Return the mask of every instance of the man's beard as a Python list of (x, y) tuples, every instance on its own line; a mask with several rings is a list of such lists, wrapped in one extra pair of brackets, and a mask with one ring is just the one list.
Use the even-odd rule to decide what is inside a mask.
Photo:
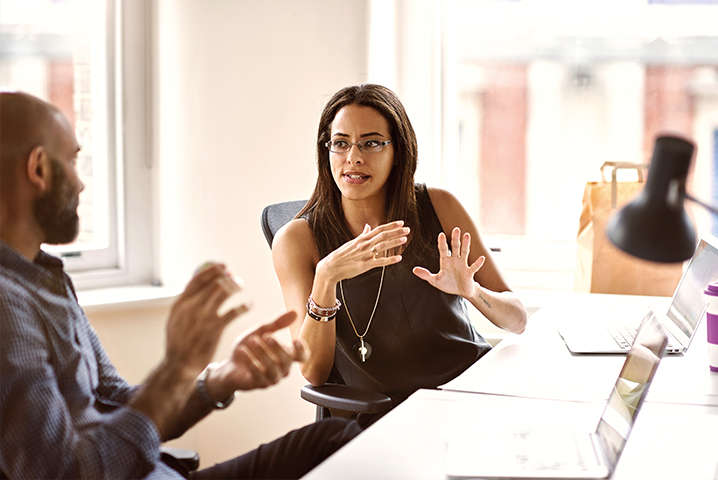
[(79, 232), (79, 216), (77, 212), (79, 201), (79, 194), (73, 191), (65, 173), (58, 161), (52, 159), (51, 163), (52, 167), (52, 190), (35, 201), (34, 208), (35, 217), (45, 236), (43, 243), (54, 244), (63, 244), (70, 243), (75, 240)]

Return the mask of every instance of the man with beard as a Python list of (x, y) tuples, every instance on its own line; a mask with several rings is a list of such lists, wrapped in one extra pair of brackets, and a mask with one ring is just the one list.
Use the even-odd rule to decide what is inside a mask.
[(160, 442), (179, 436), (213, 410), (228, 406), (237, 391), (268, 387), (287, 375), (292, 363), (308, 359), (308, 349), (300, 342), (284, 347), (271, 334), (291, 324), (295, 313), (288, 313), (239, 337), (225, 361), (209, 365), (225, 326), (248, 309), (245, 304), (220, 315), (217, 308), (239, 287), (219, 263), (198, 271), (174, 304), (168, 319), (165, 357), (142, 385), (132, 387), (116, 372), (82, 310), (60, 260), (41, 251), (41, 243), (62, 244), (75, 240), (79, 226), (77, 210), (82, 184), (75, 169), (79, 149), (71, 123), (55, 107), (27, 94), (0, 92), (0, 431), (0, 478), (184, 478), (298, 478), (360, 432), (356, 422), (335, 419), (314, 423), (239, 457), (191, 474), (174, 470), (160, 459)]

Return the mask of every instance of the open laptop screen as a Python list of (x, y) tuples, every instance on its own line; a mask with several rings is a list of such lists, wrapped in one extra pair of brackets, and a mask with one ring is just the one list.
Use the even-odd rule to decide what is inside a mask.
[(706, 302), (703, 292), (708, 284), (718, 279), (718, 239), (710, 235), (702, 235), (695, 252), (688, 265), (686, 273), (682, 277), (681, 282), (677, 288), (667, 314), (667, 315), (690, 339), (698, 322), (703, 316), (706, 306)]
[(647, 316), (639, 330), (633, 345), (626, 357), (624, 365), (618, 378), (599, 422), (596, 433), (601, 439), (605, 447), (605, 451), (610, 463), (610, 470), (613, 471), (634, 424), (636, 414), (640, 408), (663, 355), (664, 355), (668, 337), (654, 314)]

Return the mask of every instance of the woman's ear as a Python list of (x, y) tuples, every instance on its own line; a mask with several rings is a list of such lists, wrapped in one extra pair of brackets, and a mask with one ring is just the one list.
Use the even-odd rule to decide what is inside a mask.
[(28, 157), (26, 168), (26, 173), (30, 184), (42, 192), (48, 191), (51, 187), (52, 172), (51, 161), (44, 146), (38, 146), (32, 149)]

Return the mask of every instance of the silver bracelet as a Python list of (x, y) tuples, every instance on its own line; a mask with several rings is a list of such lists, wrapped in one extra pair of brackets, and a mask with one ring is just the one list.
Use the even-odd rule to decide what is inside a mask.
[(307, 310), (310, 315), (313, 319), (316, 316), (324, 318), (331, 318), (335, 316), (341, 307), (341, 303), (337, 298), (335, 301), (335, 305), (331, 307), (321, 307), (316, 304), (310, 294), (307, 304)]
[(235, 397), (235, 392), (222, 402), (214, 402), (209, 396), (207, 392), (205, 383), (210, 369), (215, 367), (217, 363), (210, 363), (200, 374), (197, 378), (195, 386), (198, 393), (202, 401), (207, 407), (211, 407), (213, 409), (225, 409), (232, 403)]

